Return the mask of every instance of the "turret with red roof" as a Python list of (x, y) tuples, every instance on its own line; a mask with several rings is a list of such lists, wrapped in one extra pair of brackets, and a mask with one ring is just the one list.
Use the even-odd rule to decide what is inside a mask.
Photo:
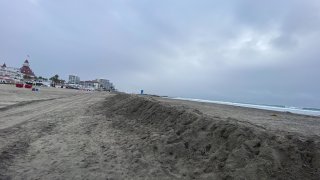
[(31, 70), (30, 65), (28, 60), (26, 59), (22, 67), (20, 68), (20, 72), (28, 76), (33, 77), (35, 76), (34, 72)]

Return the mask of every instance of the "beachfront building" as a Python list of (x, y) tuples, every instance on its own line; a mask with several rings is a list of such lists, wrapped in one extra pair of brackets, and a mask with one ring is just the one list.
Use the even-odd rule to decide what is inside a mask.
[(21, 81), (23, 78), (23, 74), (21, 73), (19, 68), (9, 67), (4, 63), (0, 68), (0, 82), (3, 83), (15, 83)]
[[(75, 86), (80, 89), (89, 90), (109, 91), (113, 91), (115, 90), (114, 86), (109, 80), (105, 79), (97, 79), (95, 80), (80, 81), (78, 82), (80, 83)], [(69, 85), (70, 87), (74, 87), (75, 85), (70, 83), (71, 81), (69, 80)]]
[(26, 79), (35, 79), (36, 77), (34, 73), (30, 67), (29, 61), (27, 60), (25, 60), (21, 68), (9, 67), (4, 63), (0, 68), (0, 80), (1, 82), (10, 83), (16, 83)]
[(105, 79), (99, 79), (95, 80), (98, 81), (100, 85), (100, 88), (106, 90), (110, 90), (111, 86), (111, 84), (109, 80)]
[(68, 83), (70, 84), (74, 84), (79, 85), (80, 83), (80, 77), (75, 75), (69, 75), (69, 79)]
[(110, 86), (109, 91), (116, 91), (115, 87), (112, 82), (111, 84), (110, 82)]
[(29, 79), (33, 79), (35, 78), (35, 74), (34, 73), (30, 67), (29, 61), (26, 59), (23, 65), (20, 69), (20, 72), (25, 76), (23, 77)]
[(99, 82), (95, 80), (91, 81), (80, 81), (80, 84), (84, 90), (85, 89), (95, 90), (99, 89)]
[(113, 82), (112, 84), (109, 80), (105, 79), (97, 79), (97, 81), (98, 81), (100, 85), (100, 89), (102, 90), (111, 91), (115, 91), (115, 86), (114, 88)]

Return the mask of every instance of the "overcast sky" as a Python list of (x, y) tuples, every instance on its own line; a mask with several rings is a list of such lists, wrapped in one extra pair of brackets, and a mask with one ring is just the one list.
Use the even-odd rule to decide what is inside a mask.
[(270, 0), (266, 1), (250, 0), (97, 0), (0, 0), (0, 63), (6, 62), (7, 66), (20, 67), (29, 54), (31, 66), (36, 75), (50, 77), (57, 73), (66, 80), (68, 74), (78, 74), (82, 80), (98, 78), (109, 78), (121, 92), (139, 92), (142, 88), (147, 93), (173, 96), (266, 104), (281, 104), (306, 107), (320, 107), (320, 58), (320, 0)]

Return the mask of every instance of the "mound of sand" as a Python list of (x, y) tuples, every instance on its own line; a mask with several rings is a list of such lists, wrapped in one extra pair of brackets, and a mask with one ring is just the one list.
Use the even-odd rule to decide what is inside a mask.
[(236, 119), (220, 117), (210, 117), (196, 110), (183, 107), (176, 107), (156, 100), (151, 97), (144, 97), (133, 95), (119, 94), (111, 98), (107, 98), (104, 107), (105, 115), (109, 117), (115, 117), (112, 123), (115, 128), (132, 133), (139, 136), (142, 141), (137, 143), (143, 150), (147, 154), (152, 154), (161, 164), (161, 168), (174, 178), (221, 179), (319, 179), (320, 175), (320, 148), (319, 137), (306, 137), (298, 134), (282, 132), (276, 133), (248, 123), (241, 122)]

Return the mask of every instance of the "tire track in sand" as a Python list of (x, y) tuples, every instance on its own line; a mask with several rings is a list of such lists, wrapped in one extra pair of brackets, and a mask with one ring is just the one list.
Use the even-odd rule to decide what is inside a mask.
[(47, 101), (37, 103), (24, 106), (21, 106), (14, 109), (11, 109), (7, 111), (0, 114), (0, 130), (3, 129), (9, 128), (15, 125), (32, 120), (33, 119), (40, 119), (38, 118), (50, 112), (63, 109), (63, 108), (68, 107), (74, 104), (90, 99), (91, 95), (92, 94), (79, 94), (81, 95), (77, 95), (66, 98), (59, 99), (55, 99)]
[(30, 111), (25, 111), (22, 109), (17, 109), (16, 112), (21, 111), (25, 113), (29, 113), (23, 116), (19, 116), (20, 119), (13, 124), (5, 124), (8, 126), (1, 126), (0, 133), (0, 142), (4, 140), (7, 141), (0, 144), (0, 179), (5, 179), (10, 178), (5, 175), (9, 167), (10, 167), (17, 157), (24, 157), (29, 150), (31, 143), (51, 132), (58, 124), (60, 121), (54, 118), (52, 120), (52, 116), (60, 112), (58, 111), (64, 111), (67, 109), (72, 109), (72, 107), (80, 105), (78, 103), (88, 102), (92, 98), (93, 94), (83, 94), (64, 99), (54, 100), (51, 102), (41, 103), (36, 105), (35, 107), (41, 106), (41, 109), (34, 113), (30, 115)]

